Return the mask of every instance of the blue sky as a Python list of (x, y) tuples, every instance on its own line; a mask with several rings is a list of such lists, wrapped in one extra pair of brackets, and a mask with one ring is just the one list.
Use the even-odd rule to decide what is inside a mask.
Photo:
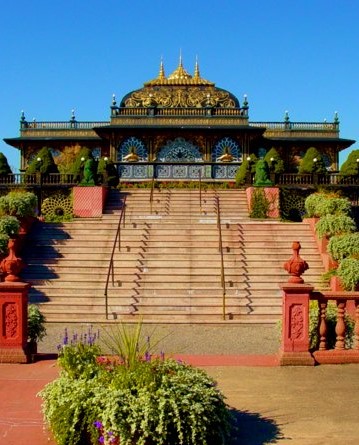
[(243, 95), (248, 94), (250, 121), (281, 121), (287, 109), (292, 121), (332, 121), (335, 110), (339, 113), (341, 137), (358, 141), (350, 150), (359, 146), (359, 2), (355, 0), (304, 0), (300, 1), (264, 0), (183, 0), (179, 1), (165, 0), (60, 0), (5, 1), (1, 3), (0, 36), (0, 105), (1, 109), (0, 130), (0, 149), (8, 158), (10, 165), (19, 167), (18, 152), (4, 143), (2, 138), (19, 136), (19, 115), (23, 109), (27, 119), (62, 121), (69, 120), (73, 108), (79, 121), (101, 121), (109, 119), (109, 108), (113, 92), (119, 99), (128, 92), (141, 87), (144, 82), (157, 76), (161, 57), (163, 57), (166, 75), (176, 69), (181, 49), (185, 68), (192, 74), (197, 55), (199, 60), (201, 76), (234, 93), (242, 101)]

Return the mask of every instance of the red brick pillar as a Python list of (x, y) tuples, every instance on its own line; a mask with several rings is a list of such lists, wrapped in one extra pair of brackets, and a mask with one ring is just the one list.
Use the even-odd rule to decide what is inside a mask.
[(282, 312), (282, 343), (280, 353), (280, 365), (314, 365), (315, 361), (309, 351), (309, 308), (310, 294), (313, 290), (313, 285), (290, 283), (289, 282), (281, 285), (283, 291)]
[(19, 282), (0, 282), (0, 363), (28, 363), (28, 358), (26, 349), (27, 341), (27, 328), (28, 306), (28, 290), (31, 284)]

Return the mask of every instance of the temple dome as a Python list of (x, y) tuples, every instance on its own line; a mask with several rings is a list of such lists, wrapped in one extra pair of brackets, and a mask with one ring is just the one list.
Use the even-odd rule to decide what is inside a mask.
[(240, 108), (239, 100), (231, 93), (223, 89), (216, 87), (214, 83), (201, 77), (198, 62), (196, 62), (194, 75), (189, 74), (183, 66), (182, 59), (180, 56), (179, 66), (166, 78), (163, 62), (161, 61), (159, 73), (155, 79), (145, 82), (143, 88), (131, 92), (124, 96), (120, 105), (122, 107), (146, 107), (177, 108), (181, 107), (192, 108), (210, 107), (229, 108)]

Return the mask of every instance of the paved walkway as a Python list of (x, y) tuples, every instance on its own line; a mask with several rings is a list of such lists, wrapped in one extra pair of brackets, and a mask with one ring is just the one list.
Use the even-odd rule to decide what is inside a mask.
[[(228, 356), (198, 356), (188, 355), (181, 357), (191, 363), (205, 368), (207, 372), (217, 379), (219, 386), (227, 398), (227, 403), (235, 409), (239, 427), (239, 437), (234, 445), (263, 445), (271, 443), (298, 445), (356, 445), (359, 441), (359, 424), (358, 420), (359, 404), (359, 367), (355, 365), (283, 368), (276, 366), (276, 355)], [(33, 364), (25, 365), (0, 364), (0, 445), (55, 445), (44, 428), (40, 409), (41, 400), (35, 396), (42, 387), (58, 375), (56, 360), (43, 356), (41, 360)]]

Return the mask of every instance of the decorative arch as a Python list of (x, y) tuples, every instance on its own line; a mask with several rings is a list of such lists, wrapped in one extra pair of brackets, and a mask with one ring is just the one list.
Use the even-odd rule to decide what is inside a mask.
[(168, 141), (165, 146), (160, 149), (157, 155), (157, 160), (163, 162), (199, 162), (203, 161), (202, 155), (198, 147), (181, 137), (179, 137), (172, 141)]
[(117, 161), (123, 161), (124, 157), (128, 155), (129, 153), (133, 152), (137, 154), (142, 161), (148, 161), (148, 150), (144, 143), (138, 138), (134, 136), (131, 136), (126, 139), (120, 144), (117, 155)]
[(225, 137), (221, 139), (214, 145), (212, 152), (212, 161), (214, 162), (221, 156), (226, 153), (227, 153), (233, 156), (233, 160), (236, 161), (240, 161), (242, 157), (242, 156), (239, 145), (238, 144), (235, 140), (229, 137)]

